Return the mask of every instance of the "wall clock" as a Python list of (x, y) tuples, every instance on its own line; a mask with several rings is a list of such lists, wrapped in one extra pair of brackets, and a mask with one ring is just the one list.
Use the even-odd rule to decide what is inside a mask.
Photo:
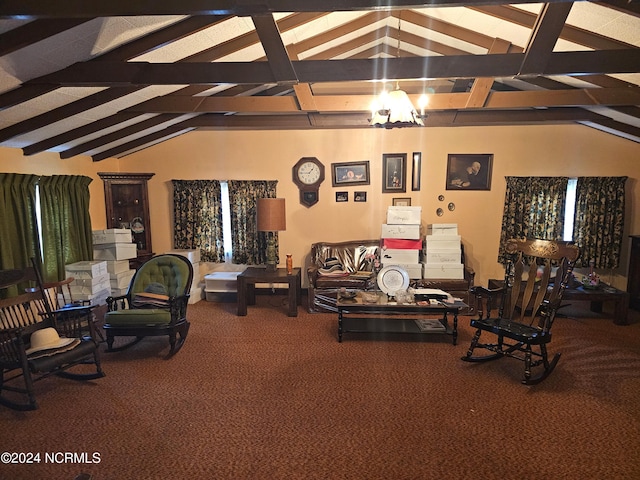
[(300, 204), (310, 207), (319, 201), (319, 188), (325, 177), (325, 171), (324, 166), (316, 157), (303, 157), (294, 165), (292, 171), (293, 177), (293, 181), (298, 187), (300, 191)]

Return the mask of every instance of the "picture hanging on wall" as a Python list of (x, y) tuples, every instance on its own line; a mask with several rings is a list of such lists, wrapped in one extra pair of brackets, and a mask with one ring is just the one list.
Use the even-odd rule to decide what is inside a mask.
[(341, 192), (336, 192), (336, 202), (348, 202), (348, 192), (344, 191), (339, 191)]
[(447, 177), (446, 190), (490, 190), (492, 170), (493, 154), (449, 154), (447, 162)]
[(421, 152), (413, 152), (412, 157), (412, 191), (419, 191), (421, 184)]
[(362, 161), (358, 162), (331, 163), (332, 171), (332, 186), (334, 187), (342, 185), (369, 185), (369, 161)]
[(383, 154), (383, 184), (382, 193), (402, 193), (406, 192), (406, 173), (407, 155), (405, 154), (396, 153), (392, 154)]
[(355, 192), (354, 193), (354, 202), (366, 202), (367, 200), (367, 192), (365, 191), (357, 191)]

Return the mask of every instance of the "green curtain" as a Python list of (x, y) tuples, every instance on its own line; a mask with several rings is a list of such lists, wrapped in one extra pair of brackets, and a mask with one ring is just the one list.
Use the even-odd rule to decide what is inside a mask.
[(90, 195), (88, 187), (92, 179), (86, 176), (53, 175), (40, 178), (39, 182), (43, 252), (43, 261), (42, 270), (45, 281), (57, 281), (65, 278), (65, 265), (72, 263), (93, 259), (93, 249), (91, 219), (89, 213)]
[[(39, 177), (35, 175), (28, 175), (8, 173), (0, 173), (0, 226), (2, 233), (2, 238), (0, 242), (0, 269), (24, 268), (31, 265), (30, 261), (32, 257), (39, 258), (39, 238), (37, 230), (36, 203), (36, 186)], [(5, 295), (12, 296), (18, 294), (15, 288), (10, 291), (5, 291)]]
[(576, 186), (576, 213), (574, 222), (573, 239), (581, 249), (581, 256), (577, 266), (588, 267), (592, 259), (596, 268), (618, 268), (620, 261), (621, 247), (623, 240), (625, 205), (625, 184), (628, 177), (579, 177)]
[(220, 180), (172, 180), (173, 186), (174, 219), (175, 223), (174, 232), (174, 247), (178, 249), (200, 249), (202, 261), (219, 263), (224, 261), (223, 228)]
[[(242, 264), (264, 264), (266, 260), (267, 232), (257, 232), (256, 211), (258, 198), (275, 198), (277, 181), (242, 181), (228, 180), (231, 214), (231, 219), (233, 259), (233, 263)], [(278, 235), (274, 233), (276, 252), (279, 252)], [(278, 257), (275, 263), (279, 263)]]
[(563, 240), (564, 215), (568, 177), (506, 177), (506, 190), (498, 261), (504, 264), (507, 259), (504, 250), (504, 246), (509, 238), (536, 238), (548, 240)]

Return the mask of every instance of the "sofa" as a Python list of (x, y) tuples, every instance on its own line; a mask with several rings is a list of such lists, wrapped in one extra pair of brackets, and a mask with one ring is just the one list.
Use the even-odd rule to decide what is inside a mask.
[[(334, 243), (324, 242), (318, 242), (311, 245), (310, 265), (307, 270), (308, 282), (308, 309), (311, 313), (316, 312), (337, 311), (336, 302), (338, 291), (342, 288), (365, 290), (375, 288), (376, 280), (372, 271), (373, 263), (369, 257), (379, 256), (380, 242), (380, 239), (358, 240)], [(321, 275), (320, 270), (325, 266), (325, 261), (330, 258), (336, 258), (342, 266), (342, 269), (350, 273), (367, 271), (372, 273), (368, 278), (348, 276), (341, 276), (337, 277)]]
[[(377, 285), (373, 272), (368, 278), (348, 276), (340, 276), (336, 277), (321, 275), (320, 271), (325, 265), (326, 260), (330, 258), (336, 258), (347, 272), (373, 271), (373, 262), (367, 257), (380, 255), (380, 239), (372, 239), (341, 242), (337, 243), (319, 242), (311, 245), (310, 265), (307, 270), (308, 284), (308, 311), (312, 313), (317, 312), (337, 312), (336, 301), (338, 293), (341, 288), (364, 290), (375, 289)], [(461, 260), (464, 266), (464, 279), (421, 279), (412, 281), (411, 286), (418, 288), (434, 288), (441, 289), (463, 300), (470, 307), (460, 312), (466, 314), (475, 314), (475, 308), (471, 301), (469, 290), (474, 284), (475, 271), (465, 263), (464, 245), (461, 245)]]

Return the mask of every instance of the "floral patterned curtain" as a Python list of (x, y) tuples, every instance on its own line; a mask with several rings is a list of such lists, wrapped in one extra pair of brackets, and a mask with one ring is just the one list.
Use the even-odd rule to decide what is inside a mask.
[[(244, 264), (262, 264), (266, 262), (267, 232), (257, 232), (256, 213), (257, 198), (275, 198), (277, 181), (242, 181), (228, 180), (231, 214), (231, 227), (233, 234), (232, 241), (233, 263)], [(275, 232), (276, 252), (278, 252), (278, 236)], [(278, 258), (275, 263), (280, 263)]]
[(220, 263), (224, 262), (223, 228), (220, 180), (172, 180), (173, 190), (175, 224), (174, 233), (174, 248), (179, 249), (200, 249), (202, 261)]
[(592, 259), (596, 268), (618, 268), (620, 261), (621, 246), (623, 242), (624, 217), (625, 209), (625, 183), (628, 177), (578, 177), (576, 189), (576, 212), (573, 233), (573, 239), (581, 249), (581, 256), (576, 266), (588, 267)]
[(509, 238), (536, 238), (550, 240), (562, 240), (564, 227), (564, 215), (568, 177), (506, 177), (506, 189), (499, 255), (497, 260), (504, 264), (507, 259), (504, 250), (504, 245)]

